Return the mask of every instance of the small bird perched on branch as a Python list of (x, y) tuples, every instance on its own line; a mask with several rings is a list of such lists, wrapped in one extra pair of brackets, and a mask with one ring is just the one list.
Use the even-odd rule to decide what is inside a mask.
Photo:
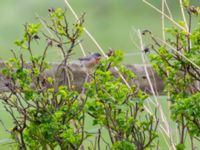
[(82, 67), (84, 67), (88, 70), (90, 70), (94, 68), (99, 62), (101, 58), (101, 54), (99, 53), (94, 53), (92, 54), (82, 58), (79, 58), (80, 63)]

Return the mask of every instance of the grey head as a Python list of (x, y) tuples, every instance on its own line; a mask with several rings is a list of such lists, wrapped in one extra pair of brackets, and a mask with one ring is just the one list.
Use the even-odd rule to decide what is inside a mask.
[(92, 54), (82, 58), (79, 58), (80, 61), (88, 61), (94, 58), (94, 59), (102, 57), (101, 56), (101, 54), (99, 53), (94, 53)]
[(95, 57), (101, 57), (101, 54), (99, 53), (93, 53), (92, 55)]

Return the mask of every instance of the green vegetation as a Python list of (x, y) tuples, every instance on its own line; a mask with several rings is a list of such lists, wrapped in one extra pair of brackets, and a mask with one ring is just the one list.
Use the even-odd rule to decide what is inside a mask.
[[(109, 59), (103, 60), (92, 74), (90, 74), (91, 81), (85, 84), (80, 94), (74, 89), (73, 80), (70, 75), (70, 68), (68, 65), (68, 61), (83, 31), (83, 16), (73, 24), (73, 29), (69, 29), (69, 23), (63, 11), (59, 8), (54, 10), (53, 8), (49, 10), (49, 24), (45, 20), (45, 25), (54, 33), (55, 37), (50, 37), (40, 30), (41, 24), (25, 24), (24, 28), (25, 32), (22, 39), (16, 41), (15, 43), (22, 51), (19, 56), (13, 50), (13, 57), (8, 60), (5, 64), (5, 68), (2, 69), (2, 75), (10, 80), (6, 85), (10, 92), (1, 94), (1, 98), (5, 108), (12, 119), (13, 123), (12, 128), (8, 131), (13, 141), (12, 145), (19, 149), (53, 149), (57, 148), (64, 149), (77, 149), (81, 148), (94, 149), (101, 149), (102, 141), (110, 149), (145, 149), (155, 147), (154, 141), (158, 136), (156, 132), (158, 125), (158, 121), (151, 115), (144, 112), (143, 104), (148, 96), (142, 92), (133, 84), (130, 88), (123, 81), (130, 82), (136, 77), (133, 73), (120, 64), (123, 59), (123, 52), (115, 50), (109, 55)], [(47, 52), (49, 47), (53, 47), (60, 51), (63, 55), (63, 60), (59, 65), (56, 72), (55, 78), (45, 76), (44, 71), (50, 70), (49, 64), (46, 60)], [(34, 49), (32, 45), (35, 41), (42, 40), (42, 38), (47, 38), (44, 50), (40, 56), (33, 56)], [(92, 126), (98, 126), (98, 132), (90, 133), (85, 129), (86, 115), (92, 117), (93, 121)], [(124, 77), (124, 79), (115, 77), (109, 69), (118, 67), (120, 72)], [(101, 134), (103, 127), (109, 134), (109, 140), (106, 142)], [(90, 143), (88, 146), (83, 144), (89, 137), (96, 137), (94, 142)], [(24, 58), (23, 51), (27, 50), (30, 64), (27, 66), (27, 62)], [(60, 85), (60, 77), (64, 81)]]
[[(151, 53), (149, 56), (154, 68), (163, 80), (165, 85), (165, 91), (170, 95), (171, 109), (171, 117), (173, 121), (175, 121), (178, 129), (180, 138), (178, 143), (175, 147), (179, 150), (185, 149), (186, 145), (185, 143), (186, 141), (185, 137), (188, 132), (192, 144), (194, 139), (197, 139), (199, 142), (200, 128), (200, 117), (199, 119), (200, 108), (199, 104), (200, 100), (199, 86), (198, 84), (200, 80), (200, 71), (199, 73), (200, 65), (199, 49), (200, 47), (200, 27), (199, 23), (195, 28), (192, 28), (192, 18), (199, 15), (200, 11), (199, 7), (191, 6), (188, 0), (183, 1), (183, 6), (187, 11), (187, 15), (189, 19), (188, 25), (186, 22), (180, 22), (178, 27), (174, 27), (166, 29), (166, 33), (170, 34), (171, 38), (166, 40), (166, 43), (162, 44), (154, 39), (154, 42), (157, 44), (152, 45), (153, 51), (156, 53)], [(168, 50), (168, 45), (172, 45), (172, 49)], [(193, 144), (190, 149), (195, 149)]]
[[(200, 133), (200, 120), (199, 116), (200, 110), (199, 104), (200, 96), (199, 89), (197, 81), (200, 81), (200, 74), (199, 70), (200, 26), (193, 25), (194, 18), (200, 14), (200, 8), (191, 5), (192, 1), (184, 0), (183, 4), (188, 20), (180, 21), (174, 26), (165, 29), (166, 39), (164, 42), (156, 37), (153, 30), (144, 30), (141, 35), (138, 31), (139, 39), (155, 70), (164, 81), (165, 91), (168, 97), (156, 97), (164, 100), (168, 99), (168, 107), (160, 111), (160, 104), (165, 105), (167, 102), (154, 101), (150, 104), (151, 99), (156, 99), (139, 90), (132, 80), (138, 78), (129, 70), (122, 65), (124, 54), (129, 51), (129, 43), (119, 35), (118, 44), (111, 44), (116, 47), (126, 49), (127, 51), (114, 50), (108, 55), (108, 59), (102, 59), (99, 65), (92, 72), (87, 72), (87, 76), (89, 75), (90, 81), (84, 85), (81, 92), (76, 91), (71, 74), (71, 69), (69, 65), (70, 60), (80, 55), (80, 51), (77, 45), (80, 39), (87, 40), (83, 25), (85, 17), (83, 14), (77, 21), (69, 17), (69, 10), (49, 8), (49, 19), (44, 19), (38, 16), (39, 23), (26, 23), (24, 26), (24, 33), (22, 38), (15, 41), (16, 48), (12, 52), (11, 58), (5, 52), (5, 57), (9, 58), (1, 72), (10, 81), (6, 85), (10, 91), (9, 93), (1, 93), (1, 98), (3, 105), (0, 111), (5, 112), (5, 118), (0, 118), (1, 122), (1, 128), (0, 143), (9, 143), (9, 145), (3, 145), (2, 148), (14, 147), (14, 149), (91, 149), (135, 150), (152, 149), (170, 147), (179, 150), (190, 149), (194, 150), (199, 141)], [(62, 59), (56, 72), (55, 78), (46, 76), (44, 72), (51, 69), (48, 60), (53, 60), (53, 56), (48, 53), (54, 53), (58, 54), (58, 59)], [(112, 13), (112, 17), (109, 19), (116, 27), (108, 24), (100, 25), (98, 30), (113, 34), (110, 30), (111, 28), (120, 35), (125, 33), (117, 25)], [(99, 7), (102, 8), (107, 4), (107, 10), (114, 2), (99, 2)], [(100, 41), (105, 44), (115, 41), (116, 37), (111, 41), (109, 37), (105, 37)], [(110, 70), (118, 68), (120, 77), (116, 78)], [(123, 10), (117, 9), (113, 5), (113, 10), (117, 11), (121, 17), (125, 15)], [(82, 44), (89, 49), (91, 48), (89, 42)], [(52, 32), (54, 36), (48, 36), (47, 28)], [(142, 41), (145, 37), (150, 38), (144, 43)], [(107, 11), (99, 9), (100, 14)], [(96, 22), (94, 27), (98, 26), (98, 22)], [(161, 114), (166, 109), (167, 113)], [(166, 115), (167, 120), (162, 118)], [(134, 3), (140, 5), (139, 1)], [(132, 10), (129, 5), (128, 10)], [(86, 27), (90, 27), (86, 22)], [(172, 132), (177, 130), (177, 134)], [(63, 79), (61, 84), (60, 78)], [(103, 45), (104, 49), (108, 49)], [(71, 24), (72, 21), (76, 23)], [(2, 140), (9, 140), (5, 142)]]
[[(133, 41), (137, 41), (136, 36), (132, 30), (132, 27), (136, 28), (140, 28), (141, 30), (148, 29), (160, 37), (162, 31), (161, 28), (161, 15), (151, 8), (143, 3), (142, 0), (111, 0), (107, 1), (97, 0), (69, 0), (70, 3), (79, 16), (84, 12), (86, 12), (85, 19), (86, 20), (85, 25), (96, 39), (105, 51), (111, 47), (115, 49), (122, 49), (126, 53), (139, 52), (140, 50), (133, 45), (131, 37), (132, 35)], [(0, 16), (1, 20), (0, 29), (0, 51), (1, 55), (0, 58), (5, 60), (11, 57), (9, 50), (13, 49), (15, 40), (23, 34), (23, 28), (22, 24), (29, 22), (36, 22), (36, 13), (42, 17), (47, 18), (47, 12), (48, 8), (55, 7), (53, 8), (61, 7), (64, 9), (65, 5), (63, 0), (59, 1), (55, 1), (43, 0), (44, 1), (36, 0), (22, 0), (14, 2), (11, 0), (4, 0), (0, 2)], [(181, 20), (182, 18), (180, 14), (180, 7), (178, 1), (172, 0), (167, 0), (168, 3), (173, 15), (177, 20)], [(95, 45), (88, 38), (84, 33), (81, 38), (83, 39), (83, 45), (87, 53), (88, 52), (94, 52), (98, 51)], [(53, 61), (60, 61), (60, 55), (57, 51), (53, 50), (49, 50), (48, 60)], [(141, 63), (140, 57), (133, 55), (125, 56), (124, 62), (129, 63)], [(160, 1), (149, 0), (159, 8), (161, 8)], [(36, 49), (34, 53), (39, 54), (44, 45), (40, 44), (40, 48)], [(68, 19), (73, 22), (74, 18), (72, 14), (68, 12)], [(83, 54), (78, 50), (74, 57), (74, 59)], [(197, 0), (192, 0), (192, 4), (198, 4)], [(171, 23), (166, 20), (166, 26), (171, 25)]]

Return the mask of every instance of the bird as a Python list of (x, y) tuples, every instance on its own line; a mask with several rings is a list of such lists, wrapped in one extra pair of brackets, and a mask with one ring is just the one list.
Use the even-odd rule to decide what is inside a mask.
[(79, 59), (81, 66), (82, 67), (87, 68), (85, 69), (90, 70), (93, 69), (98, 63), (99, 65), (99, 62), (101, 58), (102, 57), (100, 53), (94, 53), (92, 54), (91, 54), (87, 56), (80, 58)]

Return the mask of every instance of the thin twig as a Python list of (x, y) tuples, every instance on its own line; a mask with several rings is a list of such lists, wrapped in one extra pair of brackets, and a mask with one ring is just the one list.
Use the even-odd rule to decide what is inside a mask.
[(158, 38), (158, 40), (167, 46), (176, 53), (177, 53), (181, 56), (186, 60), (196, 67), (198, 69), (200, 69), (200, 66), (199, 66), (194, 62), (188, 58), (183, 54), (180, 52), (176, 50), (177, 49), (173, 47), (173, 46), (166, 42)]
[[(167, 0), (162, 0), (162, 13), (163, 11), (162, 15), (162, 19), (161, 17), (162, 21), (162, 29), (163, 41), (166, 41), (165, 28), (165, 18), (163, 14), (165, 13), (165, 11), (164, 7), (166, 3), (166, 7), (167, 7), (169, 11), (168, 5), (166, 1)], [(167, 99), (168, 107), (168, 111), (169, 117), (171, 112), (170, 109), (171, 104), (170, 99), (170, 93), (168, 90), (167, 95)], [(169, 121), (169, 129), (171, 133), (171, 128), (170, 123)], [(169, 71), (167, 70), (166, 74), (167, 72), (167, 76), (169, 76)], [(170, 17), (172, 17), (171, 15)], [(169, 12), (170, 14), (170, 11)]]
[(165, 4), (166, 7), (170, 17), (171, 18), (173, 19), (173, 17), (170, 9), (168, 5), (167, 0), (164, 0)]
[[(45, 20), (40, 16), (36, 13), (35, 14), (37, 18), (38, 18), (42, 25), (50, 35), (51, 37), (51, 38), (55, 39), (55, 37), (51, 31), (49, 29), (46, 24)], [(60, 50), (61, 56), (63, 56), (61, 52)]]
[(184, 11), (182, 0), (179, 0), (181, 11), (181, 15), (182, 13), (183, 20), (185, 24), (185, 30), (188, 32), (190, 32), (188, 27), (187, 22)]
[(164, 15), (163, 15), (165, 12), (165, 0), (162, 0), (162, 12), (161, 16), (162, 26), (162, 31), (163, 41), (165, 41), (165, 22)]
[(141, 0), (148, 5), (161, 14), (162, 14), (169, 20), (178, 27), (183, 30), (188, 34), (191, 34), (186, 31), (188, 30), (184, 30), (186, 29), (180, 25), (175, 21), (174, 20), (174, 19), (170, 17), (157, 8), (153, 5), (145, 0)]
[[(103, 55), (105, 58), (109, 58), (108, 57), (101, 47), (90, 33), (86, 28), (83, 28), (83, 29), (85, 32), (94, 43)], [(119, 75), (127, 86), (127, 87), (131, 88), (131, 86), (129, 84), (120, 72), (118, 68), (116, 67), (114, 67), (114, 68)], [(66, 5), (68, 6), (70, 10), (73, 14), (76, 19), (78, 20), (78, 17), (73, 9), (69, 3), (68, 0), (65, 0)]]
[[(156, 94), (154, 89), (150, 78), (149, 75), (146, 65), (146, 60), (145, 62), (144, 54), (141, 54), (144, 66), (145, 74), (146, 72), (147, 79), (149, 83), (150, 87), (151, 90), (155, 100), (157, 104), (157, 106), (159, 109), (162, 120), (165, 125), (167, 132), (167, 134), (170, 139), (170, 140), (172, 143), (173, 148), (175, 149), (175, 146), (173, 142), (172, 141), (172, 136), (170, 134), (169, 126), (165, 116), (164, 114), (160, 103), (157, 99)], [(141, 49), (142, 50), (144, 49), (143, 42), (140, 30), (138, 30), (138, 37), (140, 41)]]

